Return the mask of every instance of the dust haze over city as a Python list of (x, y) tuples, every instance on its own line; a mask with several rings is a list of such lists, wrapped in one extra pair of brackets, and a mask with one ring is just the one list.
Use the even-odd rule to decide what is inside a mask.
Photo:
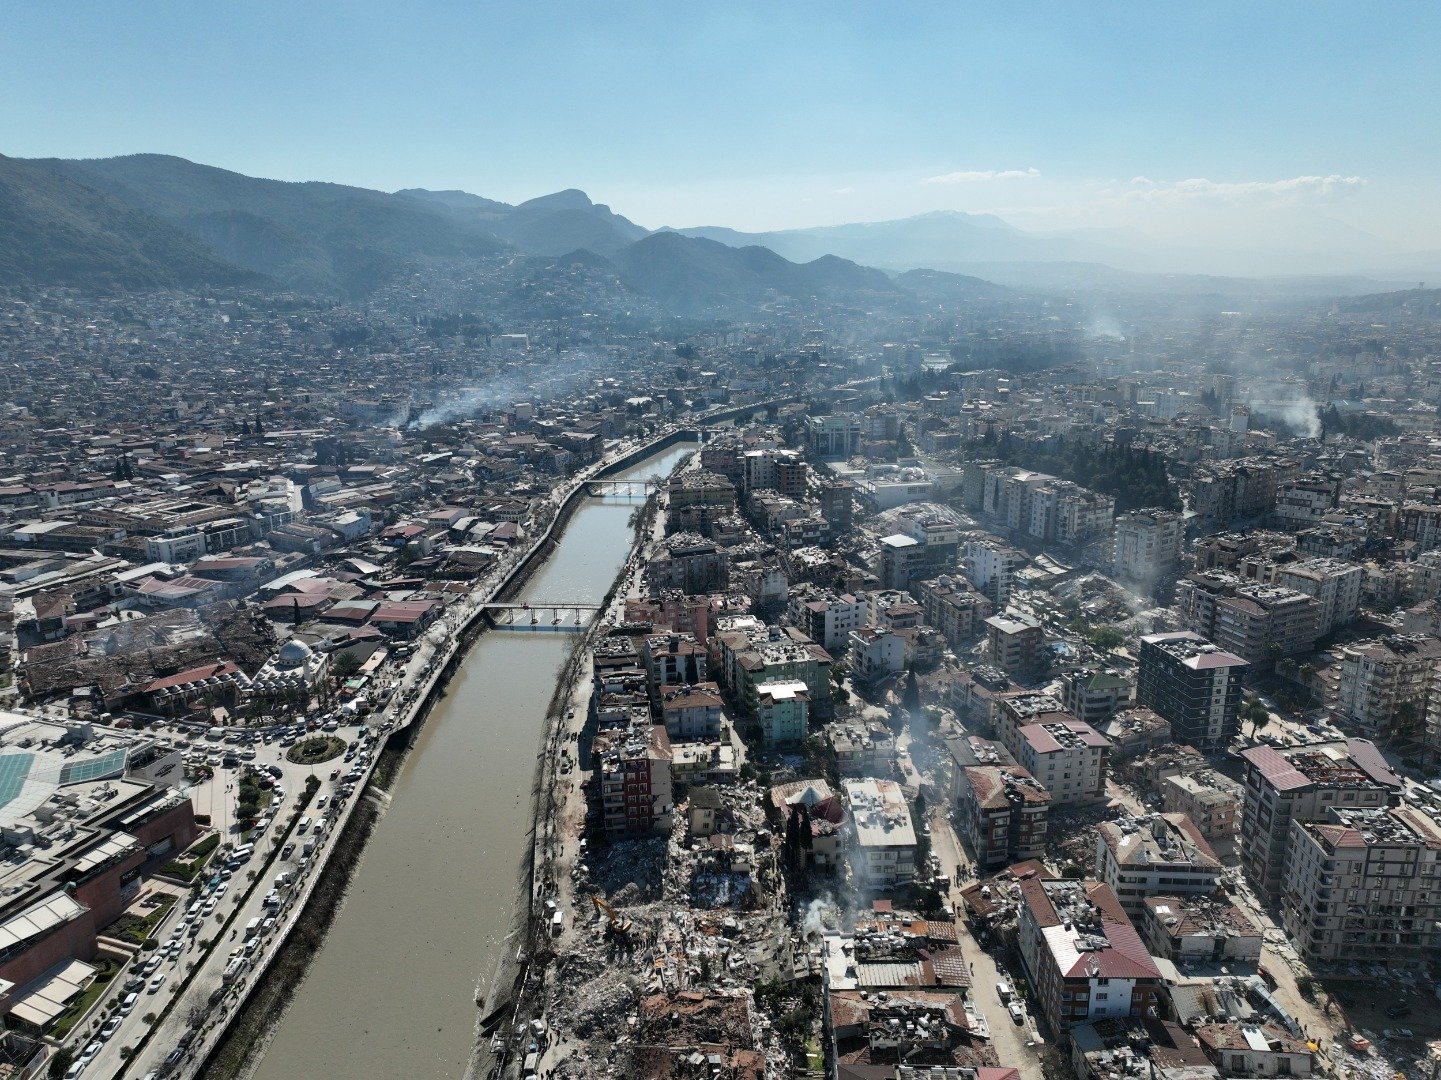
[(1441, 1076), (1441, 260), (1438, 11), (1421, 4), (1140, 5), (607, 4), (110, 5), (5, 5), (0, 48), (0, 740), (0, 1073), (52, 1080), (703, 1080), (1191, 1080)]

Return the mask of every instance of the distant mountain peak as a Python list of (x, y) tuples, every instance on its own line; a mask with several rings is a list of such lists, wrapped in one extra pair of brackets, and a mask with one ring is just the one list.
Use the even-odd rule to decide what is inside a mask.
[(547, 195), (539, 196), (516, 205), (516, 211), (539, 211), (552, 212), (570, 209), (588, 210), (596, 206), (583, 190), (569, 188)]

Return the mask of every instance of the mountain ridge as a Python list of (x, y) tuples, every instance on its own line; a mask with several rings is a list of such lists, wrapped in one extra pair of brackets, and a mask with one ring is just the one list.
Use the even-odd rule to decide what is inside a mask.
[[(779, 296), (818, 296), (858, 303), (906, 294), (941, 305), (1000, 295), (1007, 290), (1221, 296), (1339, 297), (1414, 285), (1357, 275), (1236, 278), (1127, 269), (1079, 255), (1115, 252), (1136, 239), (1116, 230), (1085, 230), (1049, 235), (1026, 232), (993, 215), (940, 210), (901, 219), (759, 233), (716, 227), (648, 230), (573, 187), (512, 204), (457, 190), (410, 188), (387, 192), (322, 181), (282, 181), (254, 177), (168, 155), (138, 154), (106, 159), (5, 159), (12, 187), (0, 208), (0, 226), (11, 231), (0, 265), (1, 280), (17, 283), (115, 283), (134, 287), (242, 284), (352, 299), (365, 296), (426, 259), (485, 260), (513, 252), (554, 259), (583, 251), (595, 254), (641, 291), (688, 312), (753, 310)], [(1058, 251), (1075, 257), (1041, 258)]]

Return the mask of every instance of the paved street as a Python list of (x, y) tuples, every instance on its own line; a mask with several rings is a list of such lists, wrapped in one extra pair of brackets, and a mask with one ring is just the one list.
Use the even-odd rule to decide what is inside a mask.
[[(958, 942), (967, 960), (972, 966), (972, 998), (990, 1026), (992, 1042), (1001, 1064), (1018, 1068), (1023, 1080), (1044, 1080), (1033, 1044), (1036, 1035), (1029, 1015), (1024, 1025), (1017, 1025), (997, 995), (995, 984), (1003, 978), (1013, 982), (1008, 973), (999, 970), (990, 954), (981, 948), (969, 931), (960, 902), (960, 889), (952, 883), (950, 901), (957, 911)], [(929, 814), (933, 852), (940, 858), (944, 872), (953, 873), (957, 864), (971, 862), (943, 809), (935, 808)]]

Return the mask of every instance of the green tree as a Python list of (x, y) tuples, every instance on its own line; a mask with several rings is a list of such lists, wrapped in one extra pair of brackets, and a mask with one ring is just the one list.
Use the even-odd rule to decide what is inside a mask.
[(1250, 737), (1254, 739), (1260, 729), (1269, 723), (1270, 715), (1264, 704), (1256, 694), (1248, 694), (1244, 700), (1239, 711), (1239, 719), (1242, 724), (1251, 726)]
[(61, 1080), (75, 1061), (75, 1054), (72, 1048), (61, 1046), (51, 1058), (47, 1070), (47, 1076), (52, 1080)]
[(1090, 643), (1100, 651), (1108, 652), (1121, 646), (1126, 640), (1124, 633), (1116, 627), (1107, 625), (1095, 628), (1089, 635)]

